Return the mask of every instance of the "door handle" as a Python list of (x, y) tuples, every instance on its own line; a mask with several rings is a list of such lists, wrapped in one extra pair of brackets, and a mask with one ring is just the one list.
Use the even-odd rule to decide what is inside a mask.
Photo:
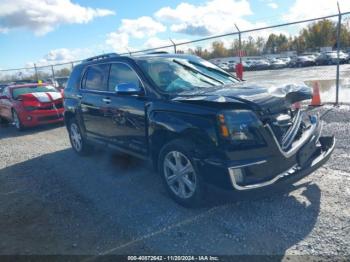
[(111, 99), (109, 98), (103, 98), (102, 101), (106, 103), (110, 103), (111, 101)]
[(82, 99), (82, 95), (77, 94), (76, 96), (78, 99)]

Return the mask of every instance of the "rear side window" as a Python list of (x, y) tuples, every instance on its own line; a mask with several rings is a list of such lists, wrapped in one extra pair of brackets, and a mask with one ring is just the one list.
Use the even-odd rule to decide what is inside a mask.
[(85, 74), (83, 81), (83, 88), (89, 90), (106, 91), (107, 89), (109, 66), (108, 64), (100, 64), (102, 65), (97, 65), (89, 66)]
[(111, 65), (111, 67), (109, 79), (109, 91), (114, 92), (117, 85), (122, 84), (132, 83), (141, 90), (141, 83), (136, 72), (131, 68), (128, 65), (120, 63), (115, 63)]

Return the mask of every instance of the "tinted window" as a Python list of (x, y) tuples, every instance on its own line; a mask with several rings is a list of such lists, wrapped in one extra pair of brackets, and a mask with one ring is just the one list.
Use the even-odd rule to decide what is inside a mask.
[(109, 69), (109, 65), (105, 64), (101, 64), (103, 65), (99, 65), (89, 66), (85, 75), (83, 83), (83, 88), (90, 90), (106, 91), (107, 89), (108, 75)]
[(119, 63), (115, 63), (117, 64), (112, 64), (111, 67), (109, 79), (109, 91), (110, 91), (114, 92), (115, 90), (116, 85), (122, 84), (131, 83), (135, 84), (137, 87), (141, 89), (141, 84), (139, 79), (135, 71), (125, 64)]
[(3, 91), (3, 95), (8, 96), (6, 97), (10, 97), (10, 95), (9, 88), (7, 87), (5, 87)]

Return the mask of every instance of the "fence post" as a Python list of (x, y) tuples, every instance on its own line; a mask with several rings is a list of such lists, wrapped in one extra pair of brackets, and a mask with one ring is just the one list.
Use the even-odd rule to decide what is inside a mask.
[(339, 5), (339, 2), (337, 2), (338, 10), (338, 17), (337, 34), (337, 62), (336, 79), (336, 99), (335, 104), (338, 105), (339, 103), (339, 89), (340, 67), (340, 61), (339, 57), (340, 49), (340, 38), (341, 24), (342, 16)]
[(55, 78), (54, 68), (53, 65), (51, 65), (52, 77), (53, 81)]
[(37, 83), (39, 80), (37, 68), (35, 63), (34, 62), (35, 76)]
[(173, 45), (174, 49), (174, 53), (176, 54), (177, 52), (177, 48), (175, 43), (170, 37), (169, 39)]
[(74, 65), (73, 61), (72, 63), (71, 61), (71, 66), (73, 72)]
[(241, 32), (236, 24), (235, 25), (235, 26), (238, 32), (239, 38), (239, 52), (240, 64), (242, 64), (242, 58), (241, 54), (242, 52), (241, 47), (242, 49), (241, 38)]

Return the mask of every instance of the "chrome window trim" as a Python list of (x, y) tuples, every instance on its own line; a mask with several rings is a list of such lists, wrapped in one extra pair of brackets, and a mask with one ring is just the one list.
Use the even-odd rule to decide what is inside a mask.
[[(146, 93), (146, 91), (145, 86), (142, 80), (136, 71), (128, 64), (124, 62), (118, 61), (116, 62), (106, 62), (96, 63), (88, 65), (84, 68), (82, 76), (79, 82), (79, 91), (90, 92), (88, 91), (94, 92), (108, 94), (116, 94), (116, 92), (108, 91), (109, 90), (104, 91), (88, 89), (82, 88), (83, 80), (89, 67), (96, 65), (100, 65), (107, 64), (111, 66), (113, 65), (111, 64), (123, 64), (130, 68), (133, 72), (134, 71), (141, 84), (142, 90), (145, 95)], [(109, 68), (108, 76), (107, 87), (108, 89), (110, 70), (112, 68)]]

